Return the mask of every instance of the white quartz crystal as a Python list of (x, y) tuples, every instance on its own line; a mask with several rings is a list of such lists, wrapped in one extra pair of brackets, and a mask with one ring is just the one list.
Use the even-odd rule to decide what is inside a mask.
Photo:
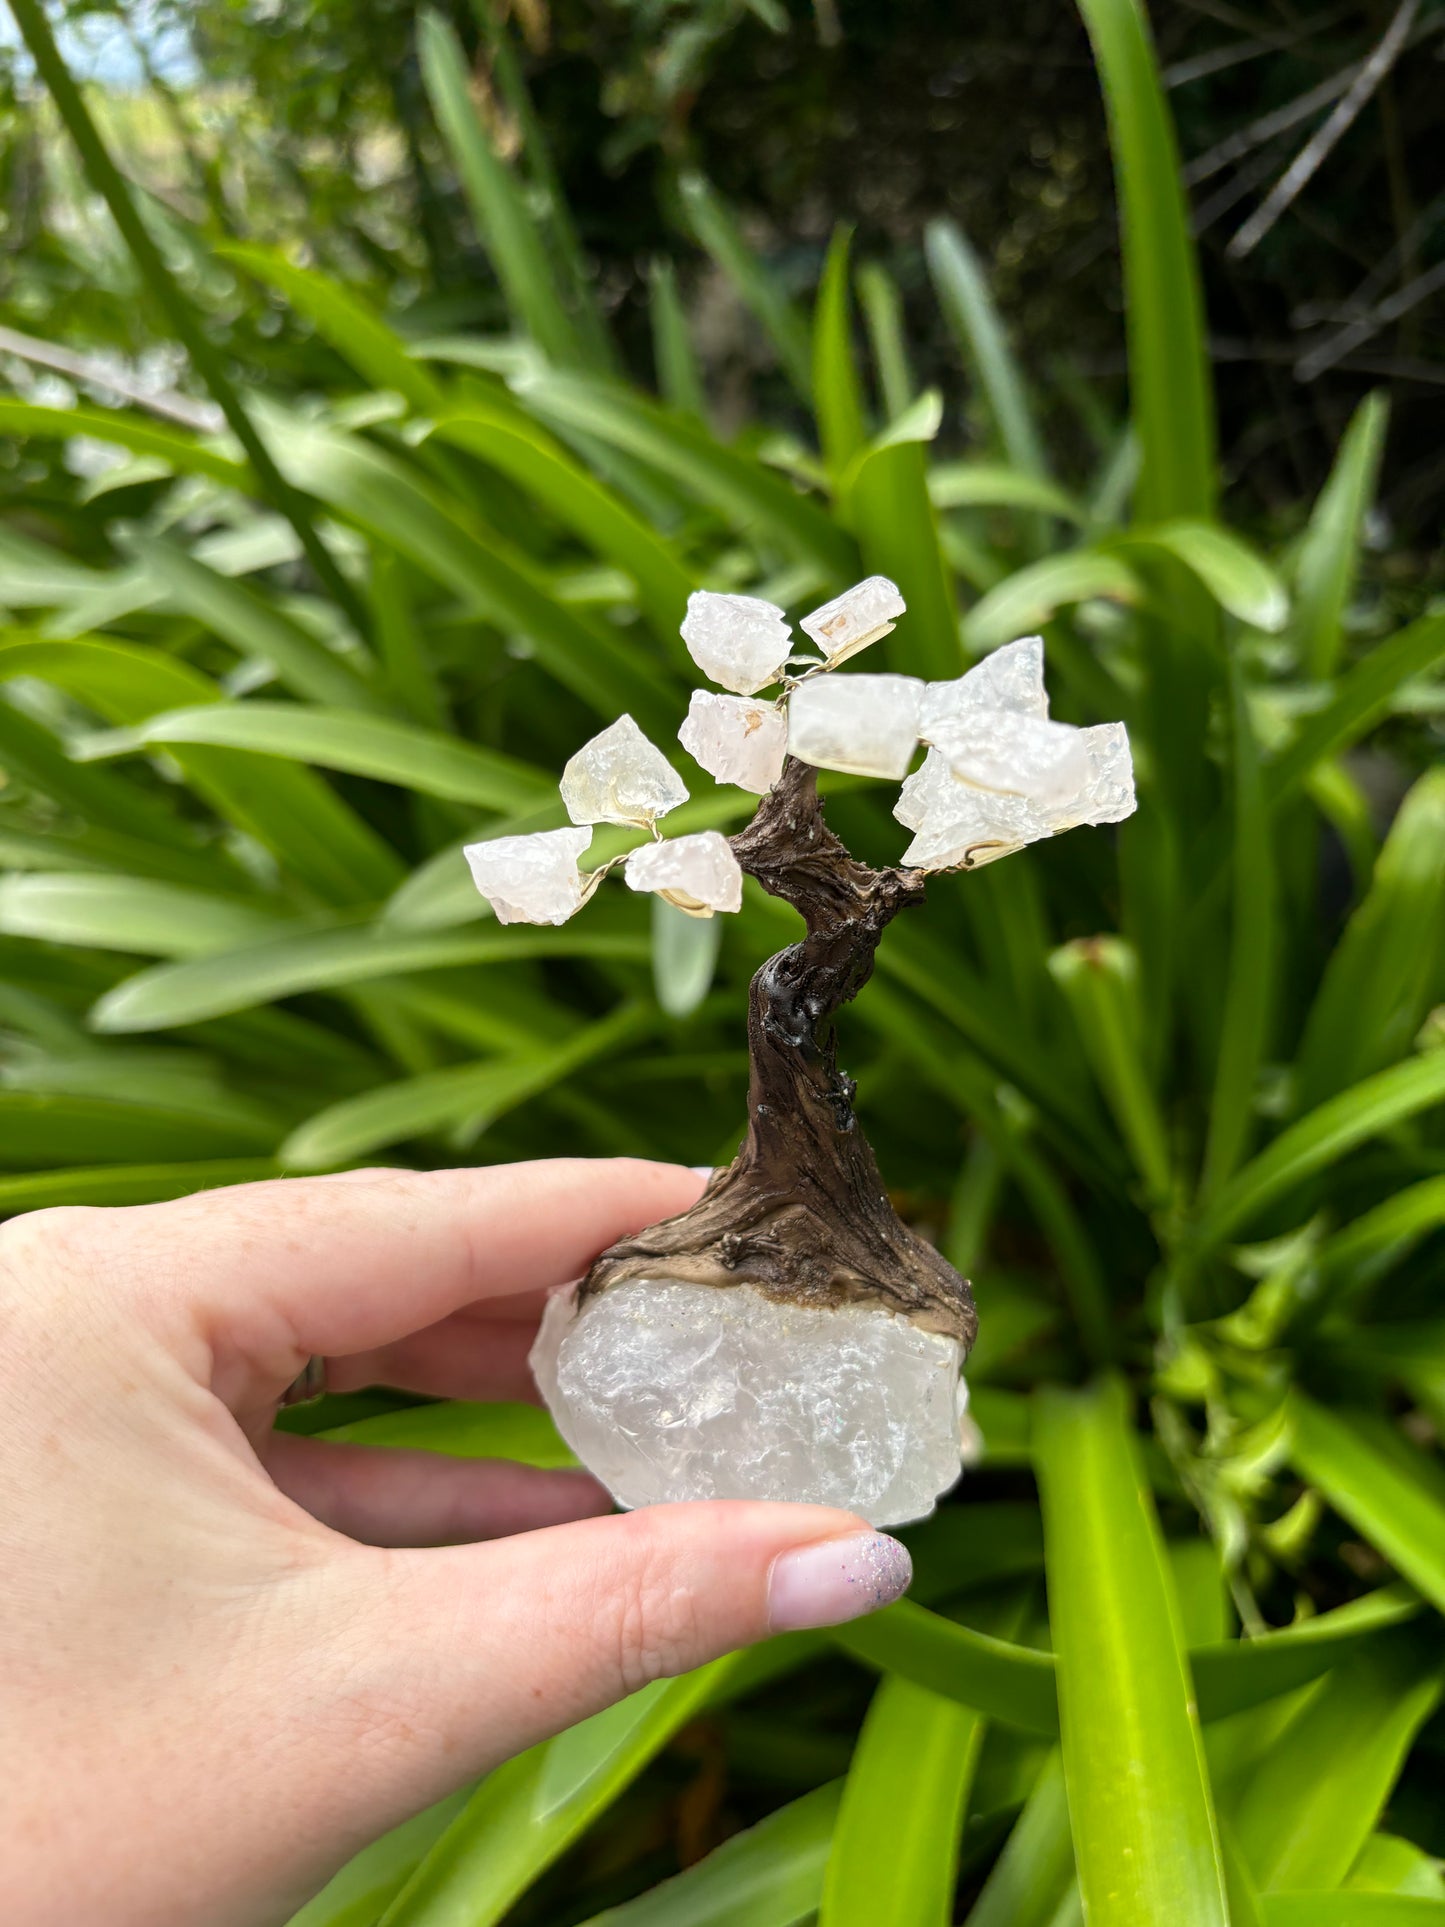
[(1048, 699), (1044, 686), (1044, 648), (1041, 636), (1030, 636), (1001, 646), (956, 680), (927, 684), (922, 704), (920, 733), (925, 741), (934, 741), (934, 726), (974, 708), (1015, 711), (1040, 718), (1048, 717)]
[[(1028, 770), (994, 765), (1007, 787), (994, 789), (959, 779), (942, 748), (931, 748), (920, 770), (905, 782), (893, 815), (917, 833), (902, 858), (905, 865), (930, 870), (976, 866), (1078, 825), (1120, 821), (1136, 807), (1128, 735), (1122, 722), (1071, 731), (1067, 752)], [(1001, 735), (1017, 715), (984, 711), (980, 716), (997, 718)], [(982, 757), (972, 767), (984, 768)]]
[(779, 680), (792, 646), (791, 631), (781, 610), (765, 600), (745, 595), (698, 591), (690, 595), (681, 633), (692, 658), (711, 680), (739, 694), (750, 695)]
[(821, 675), (804, 682), (793, 692), (789, 704), (789, 751), (803, 761), (819, 767), (896, 780), (904, 776), (918, 742), (920, 708), (924, 685), (918, 678), (890, 674)]
[(632, 890), (655, 892), (688, 914), (708, 918), (717, 911), (736, 912), (741, 908), (742, 870), (726, 838), (717, 831), (705, 831), (640, 846), (628, 855), (625, 871), (626, 882)]
[(881, 575), (863, 580), (801, 620), (800, 627), (818, 647), (831, 667), (835, 666), (894, 629), (894, 619), (905, 612), (906, 606), (896, 584)]
[(769, 792), (781, 773), (787, 749), (787, 722), (783, 711), (755, 698), (697, 690), (692, 693), (688, 715), (678, 733), (680, 741), (703, 769), (720, 782), (730, 783), (760, 795)]
[(1013, 711), (973, 708), (935, 725), (932, 741), (958, 780), (993, 791), (1027, 796), (1042, 807), (1065, 803), (1090, 780), (1089, 731)]
[(579, 859), (591, 843), (593, 831), (588, 827), (501, 837), (465, 846), (464, 852), (477, 888), (490, 903), (498, 921), (562, 924), (579, 908), (587, 884), (579, 869)]
[(581, 748), (565, 765), (560, 786), (562, 799), (574, 824), (614, 823), (648, 828), (660, 817), (688, 799), (688, 790), (667, 761), (629, 715), (625, 714)]
[(880, 1527), (925, 1517), (960, 1475), (964, 1402), (959, 1343), (884, 1310), (857, 1306), (825, 1311), (774, 1302), (750, 1285), (715, 1287), (662, 1279), (619, 1283), (577, 1308), (569, 1292), (550, 1298), (531, 1357), (533, 1373), (564, 1439), (624, 1508), (666, 1501), (727, 1498), (806, 1502), (852, 1510)]

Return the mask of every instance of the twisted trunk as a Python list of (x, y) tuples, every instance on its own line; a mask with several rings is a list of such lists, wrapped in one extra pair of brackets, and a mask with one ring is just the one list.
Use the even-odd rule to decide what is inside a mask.
[(872, 868), (855, 860), (826, 826), (812, 768), (793, 759), (747, 829), (730, 840), (739, 864), (771, 893), (791, 902), (806, 920), (805, 938), (769, 959), (752, 980), (749, 1008), (750, 1089), (747, 1137), (731, 1167), (716, 1174), (693, 1210), (614, 1244), (595, 1261), (582, 1288), (584, 1296), (632, 1278), (664, 1277), (720, 1286), (750, 1283), (773, 1298), (822, 1308), (857, 1302), (879, 1306), (971, 1345), (978, 1324), (968, 1283), (897, 1218), (853, 1109), (855, 1082), (837, 1067), (834, 1013), (868, 981), (882, 932), (899, 911), (924, 899), (924, 881), (915, 871)]

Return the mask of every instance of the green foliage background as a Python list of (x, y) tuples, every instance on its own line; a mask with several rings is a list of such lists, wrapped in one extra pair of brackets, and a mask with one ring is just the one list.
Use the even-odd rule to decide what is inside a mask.
[[(397, 332), (368, 287), (271, 246), (195, 227), (127, 185), (112, 156), (126, 123), (69, 82), (34, 0), (15, 4), (56, 115), (116, 225), (96, 275), (138, 290), (188, 353), (189, 380), (131, 406), (0, 398), (0, 432), (16, 450), (0, 537), (0, 1041), (0, 1206), (136, 1202), (282, 1171), (628, 1150), (700, 1163), (732, 1155), (744, 1103), (743, 986), (792, 914), (758, 893), (725, 926), (685, 923), (614, 891), (565, 929), (497, 928), (469, 885), (461, 840), (557, 824), (556, 772), (575, 746), (623, 709), (670, 744), (693, 677), (676, 629), (691, 587), (747, 588), (801, 612), (868, 570), (894, 576), (911, 605), (878, 664), (938, 677), (1042, 625), (1058, 715), (1128, 721), (1141, 783), (1137, 817), (933, 886), (929, 908), (892, 929), (844, 1031), (867, 1127), (903, 1206), (975, 1280), (984, 1326), (971, 1374), (984, 1456), (949, 1505), (909, 1534), (919, 1577), (911, 1601), (834, 1635), (786, 1639), (636, 1695), (377, 1844), (297, 1917), (306, 1927), (467, 1923), (1005, 1923), (1379, 1923), (1445, 1920), (1439, 1771), (1445, 1611), (1445, 1237), (1445, 775), (1436, 767), (1445, 617), (1421, 593), (1362, 591), (1359, 565), (1388, 422), (1381, 398), (1359, 404), (1319, 496), (1278, 544), (1244, 539), (1223, 514), (1198, 276), (1168, 105), (1135, 0), (1080, 0), (1107, 108), (1122, 224), (1131, 413), (1062, 471), (976, 251), (956, 224), (928, 229), (930, 296), (984, 432), (962, 457), (940, 453), (941, 399), (918, 382), (895, 283), (839, 234), (807, 299), (746, 244), (730, 202), (696, 170), (678, 178), (690, 226), (772, 350), (775, 407), (728, 432), (668, 269), (649, 284), (650, 388), (631, 378), (518, 81), (508, 100), (517, 149), (499, 152), (452, 23), (428, 15), (418, 37), (428, 139), (443, 143), (508, 320)], [(320, 1403), (292, 1422), (350, 1438), (558, 1463), (558, 1440), (534, 1411), (406, 1402), (381, 1392)], [(887, 796), (837, 780), (829, 817), (861, 855), (896, 852)], [(307, 351), (270, 354), (250, 295), (218, 348), (215, 299), (259, 287)], [(748, 806), (688, 770), (686, 827), (731, 826)]]

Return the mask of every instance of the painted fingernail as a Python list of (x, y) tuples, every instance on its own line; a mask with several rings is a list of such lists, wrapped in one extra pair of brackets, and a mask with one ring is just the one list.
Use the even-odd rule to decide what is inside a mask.
[(906, 1592), (912, 1578), (912, 1561), (906, 1548), (895, 1539), (881, 1533), (868, 1533), (814, 1543), (778, 1556), (770, 1574), (769, 1603), (770, 1624), (776, 1633), (837, 1625), (892, 1604)]

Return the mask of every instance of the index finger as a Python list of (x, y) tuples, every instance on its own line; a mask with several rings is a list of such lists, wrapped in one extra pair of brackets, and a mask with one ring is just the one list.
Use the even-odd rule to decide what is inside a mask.
[(376, 1170), (315, 1179), (278, 1179), (104, 1215), (123, 1224), (127, 1260), (196, 1317), (218, 1353), (237, 1352), (285, 1385), (310, 1355), (343, 1355), (376, 1349), (478, 1300), (560, 1285), (579, 1276), (613, 1240), (690, 1208), (700, 1194), (703, 1179), (685, 1167), (617, 1159), (565, 1160), (429, 1172)]

